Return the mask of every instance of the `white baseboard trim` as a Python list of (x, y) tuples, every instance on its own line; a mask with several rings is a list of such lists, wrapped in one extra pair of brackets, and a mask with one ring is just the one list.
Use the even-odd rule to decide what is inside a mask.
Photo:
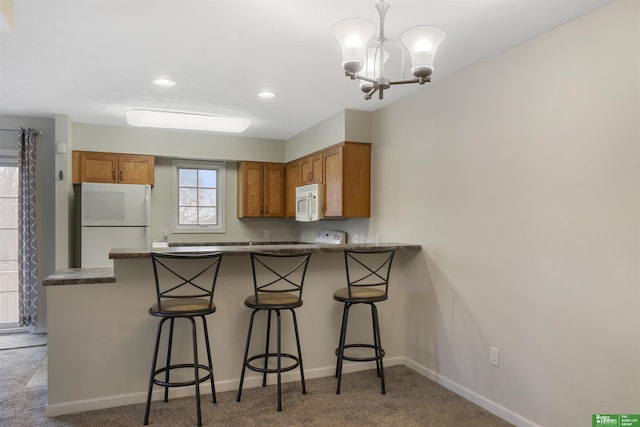
[(542, 427), (530, 420), (489, 399), (441, 375), (426, 367), (404, 357), (404, 365), (431, 380), (453, 392), (501, 418), (520, 427)]
[[(45, 417), (52, 417), (74, 413), (142, 403), (146, 402), (147, 392), (141, 392), (74, 401), (54, 404), (47, 404), (45, 408)], [(310, 379), (331, 376), (335, 375), (335, 366), (329, 366), (309, 370), (305, 370), (305, 379)], [(375, 368), (375, 363), (371, 362), (365, 363), (352, 362), (343, 364), (343, 373), (355, 372)], [(237, 391), (239, 384), (239, 378), (231, 380), (215, 381), (216, 392)], [(170, 398), (186, 397), (196, 395), (193, 387), (173, 388), (170, 392)], [(254, 374), (245, 377), (243, 389), (253, 388), (262, 386), (262, 375)], [(282, 382), (300, 381), (299, 371), (293, 370), (282, 374)], [(403, 357), (384, 358), (384, 366), (402, 365), (405, 360)], [(155, 387), (151, 398), (154, 401), (163, 399), (163, 388)], [(211, 395), (210, 387), (206, 387), (208, 383), (201, 383), (201, 396)], [(269, 374), (267, 385), (275, 384), (276, 380), (275, 375)]]

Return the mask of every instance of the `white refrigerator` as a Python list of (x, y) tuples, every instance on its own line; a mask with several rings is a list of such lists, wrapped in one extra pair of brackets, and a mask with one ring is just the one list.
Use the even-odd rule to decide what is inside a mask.
[(150, 217), (151, 189), (150, 185), (123, 184), (81, 183), (81, 268), (102, 267), (113, 267), (113, 261), (108, 258), (109, 251), (113, 248), (148, 248), (150, 244)]

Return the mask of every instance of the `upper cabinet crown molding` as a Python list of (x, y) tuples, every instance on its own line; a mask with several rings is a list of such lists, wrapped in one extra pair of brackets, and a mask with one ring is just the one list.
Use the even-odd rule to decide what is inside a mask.
[(154, 156), (98, 152), (82, 151), (73, 151), (72, 158), (72, 183), (77, 184), (83, 182), (116, 183), (133, 184), (147, 184), (154, 185), (154, 166), (155, 160)]

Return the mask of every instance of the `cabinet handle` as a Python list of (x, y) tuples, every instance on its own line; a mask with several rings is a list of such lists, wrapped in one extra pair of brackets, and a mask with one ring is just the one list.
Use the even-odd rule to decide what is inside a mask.
[(265, 215), (269, 216), (267, 215), (269, 215), (268, 206), (266, 206), (265, 209)]
[(123, 181), (123, 172), (121, 169), (120, 174), (120, 181)]
[(113, 173), (113, 180), (115, 183), (116, 179), (116, 171), (114, 168)]
[(307, 177), (308, 181), (312, 181), (313, 177), (312, 178), (312, 173), (310, 172), (308, 172), (308, 176)]
[(261, 216), (263, 213), (263, 207), (261, 204), (260, 211)]

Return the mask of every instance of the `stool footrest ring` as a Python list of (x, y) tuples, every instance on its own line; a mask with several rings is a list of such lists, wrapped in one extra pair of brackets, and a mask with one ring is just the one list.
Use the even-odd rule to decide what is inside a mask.
[[(247, 359), (246, 367), (253, 371), (263, 373), (277, 373), (279, 369), (275, 368), (270, 368), (258, 367), (251, 364), (252, 361), (264, 359), (268, 357), (277, 358), (278, 354), (276, 353), (269, 353), (267, 354), (261, 354), (255, 355)], [(291, 365), (280, 368), (280, 372), (284, 372), (292, 370), (296, 368), (301, 364), (298, 357), (291, 354), (285, 353), (280, 353), (280, 357), (289, 359), (295, 362)]]
[(198, 364), (199, 370), (204, 370), (207, 372), (205, 376), (200, 377), (196, 380), (192, 380), (179, 382), (168, 382), (157, 379), (155, 377), (160, 374), (177, 369), (194, 369), (194, 364), (177, 364), (161, 368), (154, 371), (154, 376), (153, 383), (160, 386), (165, 387), (181, 387), (194, 385), (197, 383), (202, 383), (210, 379), (212, 375), (212, 371), (207, 365)]
[[(381, 360), (385, 355), (385, 350), (381, 348), (379, 349), (380, 357), (375, 356), (365, 357), (349, 356), (343, 353), (342, 358), (344, 360), (360, 362)], [(348, 344), (344, 346), (344, 350), (351, 348), (368, 348), (376, 351), (376, 346), (371, 344)], [(340, 350), (338, 347), (335, 351), (335, 355), (339, 357)]]

